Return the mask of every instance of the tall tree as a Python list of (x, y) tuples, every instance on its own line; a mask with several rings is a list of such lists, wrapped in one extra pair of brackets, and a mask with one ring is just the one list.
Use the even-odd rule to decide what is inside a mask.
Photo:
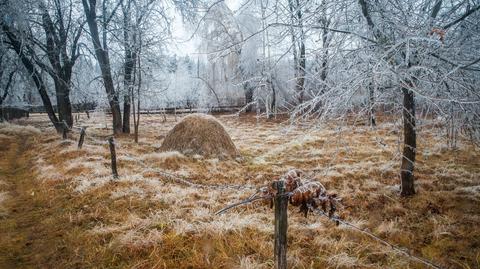
[[(41, 94), (43, 100), (48, 100), (47, 92), (43, 93), (43, 88), (47, 88), (45, 79), (41, 77), (42, 72), (49, 74), (54, 83), (58, 114), (58, 119), (53, 124), (57, 125), (64, 121), (71, 127), (73, 123), (71, 103), (70, 101), (71, 81), (74, 65), (79, 56), (78, 46), (84, 24), (75, 15), (77, 6), (72, 2), (66, 2), (58, 0), (42, 0), (37, 2), (19, 1), (15, 4), (11, 3), (4, 4), (9, 16), (2, 18), (5, 32), (10, 46), (18, 55), (28, 71), (32, 76)], [(44, 106), (47, 111), (54, 110), (45, 101)]]
[(102, 0), (102, 11), (101, 18), (103, 43), (101, 42), (97, 19), (97, 0), (82, 0), (84, 11), (90, 31), (90, 34), (98, 63), (99, 63), (102, 75), (103, 81), (112, 115), (113, 121), (113, 128), (114, 134), (118, 134), (122, 132), (122, 119), (120, 106), (117, 93), (114, 86), (107, 43), (107, 27), (114, 14), (122, 2), (123, 1), (118, 2), (109, 16), (107, 13), (107, 0)]
[(45, 33), (45, 38), (44, 42), (38, 41), (34, 43), (43, 44), (38, 47), (43, 50), (46, 54), (50, 64), (50, 68), (45, 65), (41, 65), (51, 76), (54, 82), (55, 88), (58, 112), (60, 121), (65, 121), (70, 128), (73, 124), (72, 109), (70, 98), (72, 74), (75, 63), (80, 55), (78, 48), (79, 40), (82, 33), (84, 23), (76, 21), (72, 16), (75, 11), (72, 1), (68, 4), (58, 0), (54, 0), (50, 5), (53, 10), (53, 20), (48, 8), (43, 1), (39, 1), (39, 5), (42, 19), (41, 25)]
[(18, 72), (18, 68), (11, 58), (8, 54), (8, 50), (2, 46), (0, 53), (0, 66), (3, 68), (0, 68), (0, 108), (11, 92), (10, 91), (14, 82), (16, 73)]
[(137, 57), (136, 54), (136, 32), (133, 25), (131, 16), (132, 10), (132, 0), (127, 0), (126, 3), (122, 3), (123, 19), (123, 35), (124, 57), (124, 75), (124, 95), (123, 120), (123, 124), (122, 131), (125, 133), (130, 133), (130, 126), (131, 94), (134, 86), (133, 75)]
[[(442, 8), (442, 0), (431, 2), (420, 3), (413, 1), (406, 1), (394, 7), (385, 6), (380, 3), (371, 3), (364, 0), (358, 0), (360, 9), (373, 39), (368, 41), (374, 43), (374, 48), (372, 52), (381, 61), (386, 57), (390, 68), (395, 70), (403, 98), (402, 107), (404, 143), (400, 175), (401, 179), (401, 196), (410, 196), (415, 194), (414, 179), (414, 172), (417, 148), (417, 142), (415, 93), (421, 90), (421, 84), (428, 80), (433, 73), (442, 74), (442, 70), (438, 68), (437, 60), (444, 58), (437, 53), (438, 51), (447, 55), (451, 52), (436, 44), (444, 44), (445, 30), (463, 21), (480, 9), (480, 5), (472, 7), (468, 6), (465, 12), (458, 18), (442, 26), (435, 26), (435, 21)], [(408, 12), (395, 12), (395, 8), (402, 11), (413, 8), (423, 8), (425, 12), (419, 12), (416, 18), (401, 17), (397, 14), (408, 14)], [(459, 7), (453, 7), (444, 11), (449, 17)], [(450, 77), (453, 72), (445, 73), (443, 80)], [(429, 35), (432, 42), (423, 42)], [(372, 16), (374, 8), (377, 15), (376, 19)], [(437, 38), (432, 35), (438, 34), (438, 41), (433, 42)], [(465, 66), (457, 66), (458, 69), (465, 69)], [(399, 20), (392, 25), (391, 20)], [(415, 37), (409, 41), (408, 35)], [(426, 74), (424, 70), (430, 70)], [(407, 27), (403, 26), (402, 21)], [(418, 79), (422, 78), (423, 82)]]
[(295, 91), (297, 95), (297, 100), (299, 104), (303, 103), (305, 99), (305, 88), (306, 62), (306, 50), (305, 46), (306, 38), (304, 26), (303, 11), (303, 3), (300, 2), (300, 0), (288, 0), (288, 4), (291, 18), (291, 27), (290, 27), (292, 42), (292, 50), (294, 62), (295, 78), (296, 81), (295, 86)]
[(2, 31), (5, 35), (7, 39), (6, 42), (17, 55), (20, 59), (26, 70), (30, 75), (40, 95), (45, 109), (50, 120), (54, 126), (57, 132), (62, 132), (63, 128), (63, 124), (59, 121), (55, 113), (51, 102), (47, 92), (47, 88), (44, 80), (41, 74), (41, 72), (37, 67), (34, 60), (33, 55), (33, 49), (27, 42), (23, 42), (16, 31), (2, 17), (0, 22), (2, 29)]

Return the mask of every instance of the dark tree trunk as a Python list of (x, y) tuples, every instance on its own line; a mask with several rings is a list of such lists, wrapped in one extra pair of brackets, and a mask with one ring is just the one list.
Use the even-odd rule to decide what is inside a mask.
[(268, 80), (270, 87), (271, 85), (272, 95), (272, 99), (269, 105), (270, 107), (269, 111), (270, 111), (268, 118), (271, 119), (275, 116), (276, 102), (276, 90), (273, 83), (273, 78), (272, 78)]
[(322, 82), (322, 84), (320, 88), (320, 95), (323, 95), (325, 92), (327, 88), (326, 81), (327, 76), (328, 54), (328, 50), (324, 53), (321, 65), (321, 71), (320, 78)]
[(124, 99), (123, 116), (123, 121), (122, 132), (125, 133), (130, 133), (130, 122), (131, 108), (130, 95), (126, 95), (128, 94), (124, 95)]
[(303, 29), (302, 32), (302, 36), (300, 40), (300, 47), (299, 64), (297, 73), (297, 77), (296, 82), (297, 80), (296, 86), (296, 90), (299, 96), (299, 100), (298, 100), (300, 104), (304, 102), (305, 101), (304, 90), (305, 76), (306, 70), (305, 72), (306, 64), (305, 47), (303, 33)]
[(131, 26), (131, 5), (130, 7), (131, 2), (130, 1), (124, 6), (123, 13), (124, 13), (123, 22), (124, 47), (125, 51), (124, 68), (124, 96), (123, 119), (123, 133), (130, 133), (130, 126), (131, 104), (131, 99), (130, 94), (131, 94), (134, 82), (133, 79), (133, 73), (135, 65), (136, 54), (135, 53), (135, 48), (131, 46), (135, 43), (136, 34)]
[(59, 134), (63, 131), (62, 124), (58, 119), (55, 113), (51, 102), (49, 98), (47, 93), (46, 86), (40, 73), (35, 66), (33, 60), (29, 59), (25, 53), (27, 49), (25, 48), (26, 44), (22, 43), (6, 24), (2, 20), (2, 28), (10, 42), (14, 50), (19, 57), (22, 63), (32, 78), (41, 98), (47, 114), (50, 120)]
[(375, 103), (374, 88), (370, 83), (368, 87), (369, 95), (369, 112), (368, 110), (369, 118), (369, 122), (371, 126), (376, 126), (375, 111), (374, 105)]
[(72, 107), (71, 102), (69, 96), (70, 91), (70, 87), (68, 87), (67, 90), (66, 94), (64, 96), (64, 101), (63, 99), (64, 106), (64, 110), (65, 120), (67, 123), (69, 127), (71, 127), (73, 126), (73, 122)]
[(43, 2), (40, 2), (40, 7), (43, 11), (42, 16), (42, 26), (45, 32), (46, 40), (46, 45), (45, 47), (49, 61), (52, 67), (52, 70), (48, 70), (54, 82), (59, 119), (61, 122), (65, 121), (70, 128), (73, 124), (73, 120), (71, 104), (69, 96), (70, 92), (71, 78), (72, 68), (76, 58), (75, 51), (76, 41), (73, 42), (74, 50), (71, 56), (71, 60), (67, 55), (66, 47), (67, 35), (68, 35), (67, 31), (64, 27), (62, 18), (57, 22), (59, 27), (55, 26)]
[(322, 33), (322, 44), (323, 52), (321, 56), (321, 63), (320, 78), (322, 82), (322, 84), (320, 90), (320, 94), (322, 95), (326, 90), (326, 81), (328, 73), (328, 65), (329, 49), (331, 39), (329, 33), (328, 29), (326, 28), (330, 26), (330, 20), (326, 20), (326, 14), (324, 13), (325, 20), (322, 20), (323, 25), (324, 23), (325, 28)]
[(122, 128), (123, 133), (130, 133), (130, 126), (131, 104), (131, 94), (134, 84), (133, 73), (135, 64), (135, 60), (136, 56), (130, 49), (126, 49), (125, 62), (124, 70), (125, 74), (124, 75), (124, 87), (125, 95), (124, 93), (123, 122), (123, 130)]
[[(8, 77), (6, 85), (5, 85), (3, 94), (0, 97), (0, 107), (6, 99), (8, 95), (9, 91), (9, 89), (13, 81), (13, 78), (17, 70), (16, 69), (12, 71), (11, 71)], [(0, 70), (0, 79), (2, 78), (3, 74), (3, 70)]]
[(251, 104), (254, 100), (254, 89), (251, 87), (249, 85), (246, 81), (243, 85), (244, 89), (245, 99), (245, 105), (250, 104), (245, 110), (245, 112), (249, 112), (253, 111), (253, 104)]
[(113, 120), (113, 128), (114, 134), (118, 134), (122, 132), (122, 120), (121, 111), (119, 103), (117, 94), (115, 91), (108, 54), (105, 48), (102, 47), (100, 40), (99, 32), (97, 23), (96, 6), (96, 0), (82, 0), (83, 5), (89, 27), (96, 56), (98, 62), (100, 66), (101, 71), (105, 89), (107, 94), (109, 105), (110, 106)]
[(295, 91), (297, 95), (298, 100), (297, 100), (299, 104), (303, 103), (305, 98), (304, 95), (305, 70), (306, 66), (305, 45), (305, 33), (303, 28), (302, 13), (302, 8), (298, 0), (294, 1), (290, 0), (288, 2), (291, 15), (292, 24), (297, 24), (299, 29), (299, 33), (298, 42), (297, 39), (296, 34), (292, 27), (291, 31), (292, 37), (292, 45), (293, 51), (294, 65), (296, 80)]
[[(76, 27), (72, 27), (72, 16), (64, 16), (65, 12), (71, 12), (72, 4), (69, 11), (65, 11), (60, 1), (53, 1), (53, 9), (48, 9), (43, 1), (38, 1), (39, 7), (42, 12), (42, 26), (45, 33), (45, 45), (39, 47), (46, 52), (51, 68), (43, 64), (41, 60), (37, 60), (37, 64), (52, 77), (55, 87), (58, 112), (60, 121), (65, 121), (70, 129), (73, 125), (73, 121), (72, 108), (69, 96), (71, 89), (71, 80), (73, 67), (79, 56), (78, 45), (83, 29), (83, 23)], [(54, 10), (54, 18), (53, 20), (48, 10)]]
[(404, 142), (403, 155), (401, 167), (401, 196), (410, 196), (415, 194), (414, 183), (414, 168), (416, 153), (416, 124), (415, 113), (414, 92), (407, 88), (402, 88), (403, 96), (403, 114), (404, 136)]
[(73, 122), (72, 109), (70, 100), (69, 95), (70, 90), (69, 87), (63, 79), (59, 78), (61, 79), (55, 79), (55, 83), (56, 97), (59, 120), (61, 122), (65, 121), (67, 123), (68, 127), (72, 127), (73, 126)]
[[(134, 135), (135, 143), (138, 143), (139, 135), (140, 113), (140, 107), (141, 103), (140, 100), (140, 96), (142, 84), (142, 66), (141, 57), (138, 57), (141, 55), (142, 41), (142, 37), (140, 33), (139, 36), (139, 44), (137, 53), (135, 55), (136, 58), (133, 70), (134, 81), (138, 81), (136, 90), (137, 92), (137, 102), (135, 107), (134, 93), (133, 86), (131, 92), (133, 109), (134, 127)], [(138, 79), (135, 77), (138, 72)], [(165, 113), (164, 115), (164, 120), (165, 118)], [(136, 112), (135, 114), (135, 110), (136, 108)]]
[(272, 85), (272, 97), (271, 106), (271, 110), (273, 114), (274, 117), (276, 114), (276, 91), (273, 85), (273, 82)]

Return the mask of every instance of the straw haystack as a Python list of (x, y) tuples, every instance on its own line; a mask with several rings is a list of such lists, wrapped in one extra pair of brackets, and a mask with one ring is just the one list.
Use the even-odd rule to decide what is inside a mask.
[(183, 118), (166, 136), (160, 149), (162, 151), (178, 151), (186, 155), (201, 155), (205, 157), (216, 158), (234, 158), (240, 155), (239, 153), (230, 137), (221, 123), (212, 116), (204, 114), (192, 114)]

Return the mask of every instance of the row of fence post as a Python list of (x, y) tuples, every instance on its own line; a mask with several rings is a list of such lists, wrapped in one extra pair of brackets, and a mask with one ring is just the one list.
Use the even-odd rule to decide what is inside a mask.
[[(118, 178), (117, 162), (116, 157), (115, 141), (113, 137), (110, 137), (108, 140), (110, 152), (111, 160), (111, 164), (112, 174), (114, 178)], [(80, 130), (80, 134), (78, 144), (78, 149), (82, 149), (84, 143), (86, 132), (86, 127), (82, 127)], [(62, 137), (64, 140), (68, 138), (68, 135), (67, 135), (70, 130), (65, 122), (64, 123)]]
[[(274, 251), (275, 267), (278, 269), (287, 269), (287, 240), (288, 218), (287, 212), (288, 202), (288, 198), (285, 191), (285, 182), (281, 180), (273, 182), (273, 188), (277, 190), (277, 195), (274, 204), (275, 208), (274, 229)], [(114, 178), (118, 178), (117, 162), (116, 157), (115, 141), (113, 137), (108, 138), (110, 153), (112, 174)], [(85, 127), (81, 128), (78, 144), (78, 148), (81, 149), (84, 142), (86, 132)]]

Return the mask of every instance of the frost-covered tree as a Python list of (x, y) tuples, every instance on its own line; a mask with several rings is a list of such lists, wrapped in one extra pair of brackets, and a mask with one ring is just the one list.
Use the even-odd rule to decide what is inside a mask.
[[(83, 27), (83, 23), (77, 11), (78, 6), (74, 1), (66, 2), (54, 0), (43, 1), (33, 1), (24, 0), (20, 1), (3, 1), (1, 6), (3, 11), (1, 21), (5, 44), (16, 53), (27, 71), (31, 76), (40, 93), (45, 108), (52, 122), (57, 129), (61, 129), (63, 120), (70, 127), (73, 123), (70, 95), (72, 85), (71, 80), (75, 63), (80, 55), (79, 48), (79, 41)], [(53, 82), (58, 112), (58, 118), (54, 113), (48, 95), (47, 85), (48, 81), (41, 76), (43, 72), (47, 73)]]
[[(294, 120), (314, 117), (319, 120), (343, 119), (354, 111), (357, 117), (365, 115), (372, 126), (376, 125), (375, 110), (387, 109), (397, 111), (403, 120), (404, 147), (400, 174), (401, 180), (401, 195), (406, 196), (414, 194), (414, 173), (417, 133), (417, 110), (421, 109), (430, 116), (440, 116), (448, 121), (448, 135), (450, 140), (455, 139), (455, 134), (460, 128), (468, 133), (473, 140), (478, 139), (479, 119), (479, 103), (478, 86), (480, 58), (477, 54), (480, 35), (478, 22), (480, 5), (477, 1), (413, 1), (408, 0), (392, 2), (354, 0), (336, 1), (322, 0), (314, 1), (278, 0), (274, 1), (245, 1), (239, 12), (254, 17), (244, 24), (250, 26), (255, 20), (259, 22), (249, 33), (244, 33), (241, 59), (250, 69), (248, 82), (264, 76), (266, 70), (272, 70), (288, 62), (293, 62), (293, 68), (285, 68), (293, 74), (287, 77), (295, 84), (289, 88), (297, 94), (296, 101), (286, 99), (282, 103), (283, 107), (290, 111)], [(224, 46), (223, 54), (229, 52), (231, 45)], [(267, 54), (256, 48), (272, 49)], [(297, 105), (289, 107), (289, 101)]]
[(16, 59), (12, 56), (8, 49), (1, 45), (0, 50), (0, 67), (1, 65), (0, 74), (0, 108), (2, 106), (9, 95), (12, 96), (13, 94), (12, 90), (15, 79), (16, 74), (19, 72), (18, 67), (16, 63)]
[[(379, 102), (390, 103), (399, 108), (403, 119), (404, 144), (401, 171), (401, 195), (408, 196), (414, 194), (414, 171), (417, 136), (417, 118), (416, 111), (419, 106), (430, 108), (430, 114), (447, 115), (456, 110), (456, 121), (460, 121), (471, 129), (478, 128), (478, 104), (480, 100), (475, 86), (479, 78), (479, 67), (480, 58), (474, 52), (478, 50), (479, 31), (478, 26), (480, 3), (464, 1), (399, 1), (394, 4), (389, 2), (360, 1), (336, 1), (342, 9), (334, 18), (336, 27), (327, 26), (323, 23), (307, 25), (309, 29), (322, 29), (343, 36), (345, 46), (334, 41), (331, 45), (337, 50), (341, 58), (331, 59), (329, 89), (296, 109), (296, 113), (315, 114), (322, 118), (344, 115), (350, 111), (367, 112), (372, 123), (373, 106)], [(355, 98), (368, 93), (368, 109), (355, 110)]]

